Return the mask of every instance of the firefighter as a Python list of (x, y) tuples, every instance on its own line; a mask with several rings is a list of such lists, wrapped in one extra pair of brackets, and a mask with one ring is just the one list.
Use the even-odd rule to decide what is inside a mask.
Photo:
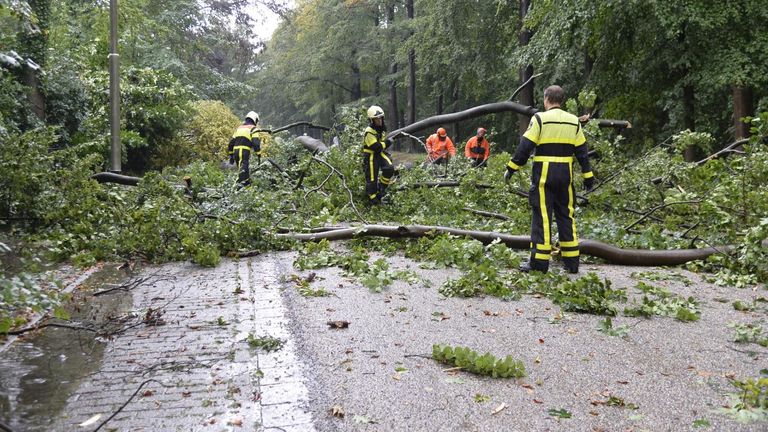
[(437, 129), (436, 133), (429, 136), (426, 142), (428, 157), (430, 162), (437, 165), (442, 164), (447, 164), (452, 156), (455, 156), (456, 150), (452, 141), (447, 135), (446, 130), (442, 127)]
[(574, 214), (573, 157), (580, 163), (585, 188), (589, 191), (594, 187), (594, 177), (590, 165), (586, 140), (577, 117), (559, 109), (564, 100), (564, 91), (558, 86), (554, 85), (547, 88), (544, 93), (544, 103), (545, 111), (534, 114), (527, 130), (522, 137), (514, 155), (509, 162), (504, 176), (506, 181), (524, 165), (533, 152), (532, 181), (529, 196), (529, 201), (532, 208), (531, 237), (531, 252), (530, 261), (521, 267), (522, 271), (536, 270), (547, 273), (552, 249), (550, 227), (553, 213), (557, 224), (559, 236), (560, 255), (568, 272), (577, 274), (579, 267), (579, 248)]
[(472, 167), (479, 167), (484, 166), (490, 152), (489, 147), (489, 143), (485, 137), (486, 133), (486, 129), (481, 127), (477, 129), (477, 134), (468, 140), (465, 147), (465, 156), (471, 160), (472, 160)]
[(245, 117), (244, 123), (237, 128), (230, 141), (228, 147), (228, 153), (230, 156), (230, 164), (237, 164), (238, 170), (237, 188), (241, 188), (251, 185), (249, 161), (251, 153), (260, 154), (261, 146), (260, 140), (255, 134), (257, 125), (259, 121), (259, 116), (255, 111), (250, 111)]
[(369, 120), (369, 125), (364, 132), (362, 165), (366, 183), (365, 192), (369, 204), (381, 204), (387, 188), (393, 181), (394, 167), (390, 154), (386, 150), (390, 141), (385, 139), (386, 129), (384, 121), (384, 112), (381, 107), (374, 105), (367, 109), (367, 116)]

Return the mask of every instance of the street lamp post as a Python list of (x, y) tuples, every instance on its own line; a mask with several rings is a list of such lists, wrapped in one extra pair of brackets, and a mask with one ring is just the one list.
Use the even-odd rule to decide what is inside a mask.
[(119, 75), (119, 56), (117, 51), (118, 41), (118, 35), (117, 31), (118, 9), (117, 0), (110, 0), (110, 51), (109, 56), (110, 90), (110, 114), (111, 144), (111, 172), (121, 172), (121, 153), (120, 130), (120, 98)]

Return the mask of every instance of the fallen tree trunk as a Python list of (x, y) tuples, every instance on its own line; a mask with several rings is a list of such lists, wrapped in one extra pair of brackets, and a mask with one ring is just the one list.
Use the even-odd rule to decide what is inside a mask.
[(100, 183), (114, 183), (124, 185), (133, 186), (137, 186), (139, 182), (140, 178), (139, 177), (127, 176), (115, 173), (109, 172), (101, 172), (93, 175), (90, 177)]
[(318, 152), (323, 153), (329, 151), (329, 148), (320, 140), (304, 135), (296, 138), (306, 149), (313, 153)]
[[(276, 234), (278, 238), (290, 239), (307, 242), (311, 241), (330, 240), (346, 240), (362, 237), (415, 238), (431, 236), (441, 234), (449, 234), (462, 237), (469, 237), (487, 244), (497, 239), (510, 248), (526, 250), (530, 248), (530, 236), (511, 235), (494, 232), (469, 230), (439, 226), (412, 225), (408, 226), (364, 225), (355, 227), (343, 228), (317, 233), (294, 233)], [(671, 266), (683, 264), (687, 262), (704, 259), (715, 253), (727, 253), (732, 250), (734, 246), (711, 247), (696, 249), (660, 250), (623, 249), (600, 241), (583, 239), (580, 242), (580, 250), (582, 254), (601, 258), (613, 264), (641, 266)], [(764, 241), (763, 245), (768, 248), (768, 242)]]
[[(524, 115), (531, 116), (540, 111), (532, 107), (509, 101), (486, 104), (478, 106), (462, 111), (454, 113), (432, 116), (391, 132), (387, 136), (388, 139), (396, 139), (407, 133), (410, 134), (417, 131), (440, 125), (459, 122), (489, 114), (504, 112), (513, 112)], [(610, 127), (623, 129), (632, 127), (630, 121), (619, 120), (595, 119), (600, 127)]]

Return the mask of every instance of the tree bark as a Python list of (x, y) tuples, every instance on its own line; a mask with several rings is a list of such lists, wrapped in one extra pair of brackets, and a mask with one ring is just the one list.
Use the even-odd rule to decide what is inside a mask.
[[(408, 77), (407, 100), (407, 124), (413, 124), (416, 120), (416, 73), (415, 50), (411, 48), (408, 53)], [(414, 19), (414, 0), (406, 0), (406, 10), (408, 19)]]
[[(523, 22), (530, 8), (532, 0), (520, 0), (519, 5), (519, 9), (520, 29), (518, 35), (519, 47), (527, 46), (530, 41), (532, 34), (531, 30), (523, 29)], [(519, 100), (521, 104), (529, 106), (534, 106), (534, 82), (532, 79), (529, 84), (522, 89), (519, 95)], [(533, 76), (534, 70), (530, 64), (520, 69), (519, 73), (520, 83), (524, 83)], [(530, 120), (530, 115), (518, 115), (518, 126), (519, 134), (521, 134), (526, 130)]]
[(749, 126), (740, 119), (747, 116), (751, 116), (753, 114), (752, 99), (752, 91), (750, 87), (739, 85), (733, 85), (734, 139), (737, 140), (750, 137)]
[[(509, 248), (526, 250), (530, 249), (530, 236), (524, 235), (512, 235), (494, 232), (469, 230), (438, 226), (411, 225), (406, 226), (370, 225), (359, 226), (328, 231), (320, 233), (300, 234), (295, 233), (277, 234), (276, 237), (301, 241), (344, 240), (362, 237), (376, 236), (394, 238), (414, 238), (427, 237), (442, 234), (448, 234), (464, 237), (469, 237), (482, 242), (488, 244), (498, 239)], [(599, 257), (613, 264), (643, 266), (664, 266), (679, 265), (691, 261), (704, 259), (716, 253), (727, 253), (732, 250), (733, 246), (710, 247), (699, 249), (661, 250), (624, 249), (602, 242), (583, 238), (580, 242), (580, 250), (581, 254)], [(762, 243), (768, 246), (768, 241)]]

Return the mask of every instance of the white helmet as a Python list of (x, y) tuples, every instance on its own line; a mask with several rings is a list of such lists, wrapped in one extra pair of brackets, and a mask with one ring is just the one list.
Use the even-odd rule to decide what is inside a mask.
[(246, 114), (245, 119), (251, 119), (254, 123), (258, 123), (259, 121), (259, 117), (258, 113), (254, 112), (255, 111), (251, 111)]
[(384, 112), (382, 108), (378, 106), (374, 105), (367, 109), (367, 116), (369, 119), (382, 118), (384, 117)]

